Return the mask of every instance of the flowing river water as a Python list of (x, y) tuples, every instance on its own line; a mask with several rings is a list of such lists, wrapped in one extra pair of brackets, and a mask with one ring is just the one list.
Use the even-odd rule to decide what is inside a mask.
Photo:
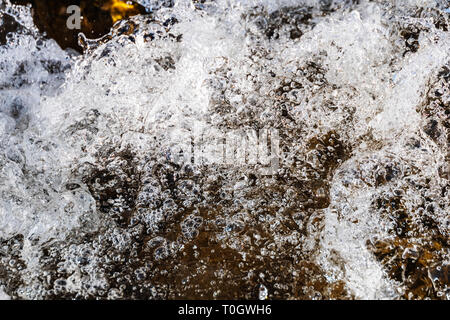
[(95, 26), (95, 40), (85, 29), (76, 42), (60, 33), (38, 23), (36, 6), (0, 0), (0, 298), (23, 299), (177, 299), (181, 298), (226, 299), (449, 299), (450, 157), (450, 6), (446, 0), (371, 1), (367, 0), (234, 0), (142, 0), (133, 15), (116, 22), (110, 31)]

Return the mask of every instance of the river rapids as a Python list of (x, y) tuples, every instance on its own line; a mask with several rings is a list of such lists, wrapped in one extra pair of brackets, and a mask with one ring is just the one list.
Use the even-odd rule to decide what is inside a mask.
[(63, 48), (35, 26), (32, 6), (0, 0), (0, 299), (450, 299), (449, 265), (450, 197), (450, 4), (445, 0), (216, 0), (140, 0), (147, 12), (117, 21), (108, 33), (96, 40), (80, 32), (79, 43), (83, 53)]

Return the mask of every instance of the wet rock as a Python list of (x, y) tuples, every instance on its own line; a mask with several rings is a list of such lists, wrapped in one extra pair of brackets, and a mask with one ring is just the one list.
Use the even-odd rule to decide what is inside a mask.
[[(89, 1), (81, 0), (76, 1), (68, 0), (64, 0), (56, 2), (50, 0), (26, 1), (20, 0), (11, 2), (23, 5), (26, 4), (31, 4), (33, 9), (33, 17), (35, 25), (40, 31), (56, 41), (63, 49), (71, 48), (81, 52), (82, 50), (78, 43), (78, 35), (81, 31), (88, 39), (94, 39), (99, 38), (108, 33), (113, 25), (117, 20), (139, 14), (145, 14), (146, 11), (144, 7), (136, 3), (126, 6), (125, 1), (115, 0)], [(81, 15), (83, 18), (81, 24), (81, 30), (73, 29), (69, 29), (66, 24), (70, 14), (67, 13), (67, 7), (71, 5), (78, 5), (81, 10)]]

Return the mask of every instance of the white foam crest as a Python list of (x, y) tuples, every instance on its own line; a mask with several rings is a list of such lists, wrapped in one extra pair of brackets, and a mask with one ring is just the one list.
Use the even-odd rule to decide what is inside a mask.
[[(419, 51), (402, 56), (400, 37), (388, 26), (397, 22), (381, 5), (364, 2), (359, 6), (314, 18), (314, 26), (301, 26), (302, 36), (296, 38), (282, 32), (277, 40), (264, 34), (272, 18), (266, 14), (287, 6), (318, 6), (316, 1), (227, 1), (223, 0), (201, 11), (189, 1), (175, 1), (174, 8), (166, 8), (156, 1), (140, 1), (146, 6), (159, 9), (152, 23), (141, 17), (132, 18), (140, 27), (131, 40), (128, 35), (114, 35), (111, 41), (98, 44), (78, 59), (61, 50), (50, 40), (36, 39), (36, 35), (20, 35), (10, 44), (0, 47), (1, 74), (0, 113), (0, 238), (9, 238), (20, 233), (25, 236), (22, 258), (28, 267), (22, 297), (38, 297), (42, 292), (31, 288), (39, 285), (40, 261), (38, 245), (50, 240), (65, 240), (70, 233), (83, 234), (104, 228), (115, 249), (123, 250), (133, 242), (127, 231), (109, 230), (111, 220), (99, 212), (97, 203), (81, 178), (85, 166), (94, 166), (112, 155), (98, 152), (109, 146), (122, 150), (129, 145), (138, 160), (154, 157), (167, 157), (163, 152), (191, 134), (192, 126), (206, 130), (212, 139), (221, 124), (231, 124), (240, 128), (248, 110), (258, 115), (251, 118), (260, 124), (271, 125), (280, 119), (275, 117), (284, 105), (291, 121), (282, 123), (301, 132), (285, 158), (305, 157), (306, 168), (320, 168), (316, 146), (308, 147), (308, 141), (333, 131), (350, 150), (347, 161), (336, 160), (337, 169), (330, 172), (330, 205), (324, 209), (311, 209), (310, 216), (324, 216), (324, 229), (302, 236), (306, 250), (313, 251), (318, 241), (317, 261), (330, 281), (344, 280), (351, 294), (360, 299), (391, 299), (402, 295), (402, 286), (389, 278), (381, 264), (367, 247), (367, 242), (377, 238), (390, 239), (394, 228), (392, 221), (378, 213), (372, 205), (378, 196), (402, 189), (406, 209), (416, 216), (423, 196), (413, 186), (428, 178), (431, 182), (425, 195), (444, 204), (433, 209), (440, 230), (448, 230), (448, 206), (440, 193), (446, 181), (438, 170), (446, 160), (446, 151), (422, 133), (422, 116), (418, 110), (429, 81), (449, 58), (450, 38), (445, 34), (434, 30), (419, 38)], [(69, 292), (82, 292), (84, 279), (76, 261), (90, 244), (73, 245), (61, 252)], [(242, 215), (249, 221), (257, 206), (256, 199), (245, 199), (245, 185), (238, 170), (231, 170), (223, 191), (250, 211)], [(156, 229), (166, 213), (146, 208), (145, 219), (149, 229)], [(51, 75), (39, 59), (55, 61), (72, 69), (68, 75), (63, 70)], [(99, 287), (107, 287), (107, 280), (101, 272), (91, 267), (87, 277)], [(387, 165), (397, 169), (388, 182), (377, 186), (376, 172), (386, 170)], [(165, 211), (177, 210), (177, 205), (156, 187), (148, 197), (160, 197), (168, 202)], [(297, 230), (291, 235), (275, 235), (274, 239), (280, 247), (284, 241), (300, 238)], [(161, 25), (168, 16), (176, 16), (179, 22), (167, 29)], [(421, 139), (420, 149), (410, 147), (411, 138)], [(293, 174), (307, 185), (307, 178), (293, 168)], [(273, 225), (275, 232), (284, 211), (280, 210)], [(92, 265), (101, 264), (101, 257), (91, 255)], [(18, 62), (24, 62), (24, 71), (17, 77)], [(255, 6), (265, 7), (252, 15), (246, 15)], [(420, 6), (412, 0), (405, 10)], [(436, 6), (432, 0), (423, 2), (422, 6)], [(139, 168), (152, 181), (151, 173)], [(24, 81), (8, 87), (10, 81)], [(238, 249), (237, 240), (229, 241)], [(213, 104), (218, 96), (222, 103)], [(114, 170), (115, 162), (106, 169)]]

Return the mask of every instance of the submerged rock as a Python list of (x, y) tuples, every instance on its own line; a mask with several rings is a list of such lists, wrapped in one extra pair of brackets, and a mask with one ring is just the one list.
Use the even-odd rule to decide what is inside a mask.
[[(97, 298), (120, 299), (236, 299), (448, 299), (449, 227), (449, 51), (448, 15), (439, 1), (432, 8), (415, 1), (394, 5), (389, 1), (335, 1), (315, 3), (258, 1), (256, 6), (237, 0), (230, 9), (224, 1), (139, 1), (153, 14), (135, 16), (119, 21), (99, 39), (90, 39), (88, 32), (80, 38), (85, 53), (77, 56), (62, 50), (27, 24), (29, 33), (18, 33), (0, 47), (0, 97), (6, 106), (0, 110), (0, 195), (0, 291), (15, 299), (86, 299)], [(30, 19), (31, 14), (11, 6), (6, 14)]]

